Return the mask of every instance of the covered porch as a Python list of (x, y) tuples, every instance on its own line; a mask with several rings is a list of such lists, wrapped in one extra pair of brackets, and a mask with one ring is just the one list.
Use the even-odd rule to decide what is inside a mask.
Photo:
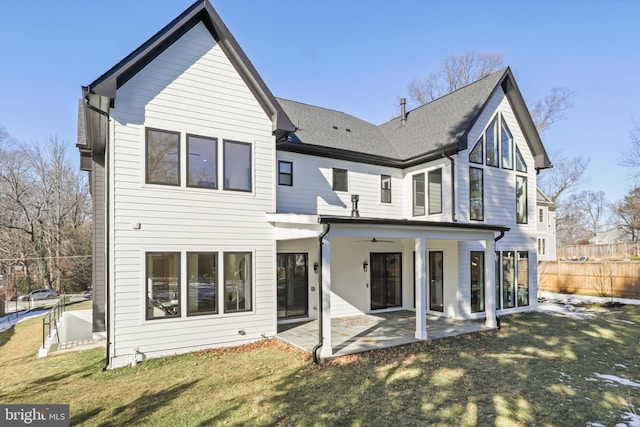
[[(332, 357), (341, 356), (424, 341), (415, 337), (416, 314), (412, 311), (405, 310), (374, 314), (365, 314), (354, 316), (331, 318), (331, 329)], [(437, 316), (428, 315), (426, 325), (428, 340), (436, 339), (477, 332), (488, 331), (494, 329), (486, 325), (484, 320), (460, 320)], [(303, 322), (278, 325), (278, 339), (301, 350), (311, 353), (314, 347), (319, 341), (318, 330), (319, 326), (317, 320)]]

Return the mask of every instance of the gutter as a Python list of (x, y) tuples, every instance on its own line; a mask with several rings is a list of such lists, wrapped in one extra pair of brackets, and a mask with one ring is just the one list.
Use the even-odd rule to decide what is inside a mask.
[(496, 243), (500, 240), (505, 236), (505, 232), (504, 230), (500, 230), (500, 235), (494, 239), (494, 243), (495, 241)]
[(324, 341), (323, 318), (323, 281), (322, 272), (323, 268), (322, 250), (323, 238), (329, 233), (331, 224), (323, 224), (323, 232), (319, 235), (318, 274), (318, 280), (319, 284), (318, 289), (318, 298), (320, 310), (319, 311), (319, 333), (318, 338), (319, 340), (312, 350), (313, 360), (314, 364), (319, 364), (320, 360), (317, 354), (318, 350), (323, 346)]
[(450, 162), (451, 166), (451, 205), (452, 213), (451, 218), (453, 223), (457, 222), (456, 215), (455, 189), (455, 163), (454, 159), (443, 150), (443, 157), (447, 158)]

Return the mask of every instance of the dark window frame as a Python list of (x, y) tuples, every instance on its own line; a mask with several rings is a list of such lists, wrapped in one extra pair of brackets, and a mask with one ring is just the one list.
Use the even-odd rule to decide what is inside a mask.
[[(293, 161), (279, 160), (278, 163), (278, 185), (289, 186), (293, 186)], [(290, 168), (290, 172), (283, 172), (280, 165), (288, 164)], [(283, 182), (283, 177), (289, 177), (289, 183)]]
[[(513, 134), (510, 130), (503, 115), (500, 115), (500, 126), (499, 124), (500, 132), (499, 142), (500, 148), (500, 165), (502, 169), (509, 170), (513, 170), (515, 165), (514, 164), (514, 146), (515, 144)], [(509, 158), (507, 159), (510, 163), (510, 166), (505, 166), (505, 132), (509, 135), (510, 139), (508, 142), (508, 152)]]
[[(485, 278), (485, 270), (486, 266), (484, 256), (484, 251), (470, 251), (470, 305), (471, 313), (480, 313), (486, 311)], [(474, 310), (474, 292), (477, 292), (476, 298), (479, 308)], [(473, 279), (475, 270), (477, 285), (480, 289), (474, 289)], [(474, 256), (477, 256), (477, 262), (474, 267)]]
[(469, 162), (476, 164), (484, 164), (484, 131), (475, 145), (469, 153)]
[[(425, 173), (421, 172), (413, 175), (412, 178), (412, 216), (422, 216), (426, 215), (426, 196), (427, 198), (426, 190)], [(422, 205), (417, 205), (416, 188), (416, 183), (418, 182), (418, 178), (421, 178), (422, 186)]]
[[(200, 251), (194, 252), (186, 251), (187, 267), (186, 266), (187, 274), (186, 282), (187, 304), (187, 317), (219, 314), (219, 298), (220, 292), (219, 275), (220, 269), (218, 252), (214, 251), (206, 251), (202, 252)], [(214, 286), (214, 299), (213, 310), (203, 311), (191, 311), (191, 307), (192, 305), (190, 287), (191, 283), (190, 279), (191, 275), (189, 270), (190, 264), (190, 255), (214, 255), (214, 264), (215, 272), (213, 276)], [(196, 303), (198, 306), (201, 300), (197, 298)], [(201, 296), (198, 288), (197, 297)]]
[[(528, 180), (526, 176), (516, 175), (516, 190), (515, 188), (516, 196), (516, 224), (528, 224), (528, 206), (529, 202), (528, 197)], [(519, 181), (524, 183), (523, 187), (524, 189), (523, 194), (519, 196), (518, 192), (519, 190)], [(520, 197), (524, 197), (524, 212), (520, 212)]]
[[(186, 181), (187, 187), (192, 188), (218, 189), (218, 177), (219, 173), (218, 169), (218, 138), (199, 135), (193, 134), (186, 134), (187, 163), (186, 166), (187, 172)], [(190, 152), (191, 154), (190, 145), (190, 138), (197, 138), (212, 141), (214, 146), (214, 159), (213, 163), (215, 170), (215, 182), (213, 186), (209, 186), (193, 184), (189, 184), (190, 178)]]
[[(253, 178), (254, 174), (253, 167), (253, 144), (246, 142), (239, 141), (226, 139), (223, 139), (223, 189), (226, 191), (235, 191), (249, 193), (253, 192)], [(233, 144), (237, 145), (246, 146), (249, 148), (249, 189), (240, 188), (236, 188), (230, 187), (227, 183), (227, 172), (228, 168), (227, 161), (227, 148), (228, 144)]]
[[(484, 132), (485, 148), (485, 164), (491, 167), (500, 168), (501, 160), (500, 145), (500, 115), (498, 112), (492, 119), (487, 127)], [(489, 130), (495, 123), (495, 133), (494, 138), (492, 142), (492, 152), (493, 152), (495, 161), (491, 163), (489, 161), (489, 141), (488, 134)]]
[[(224, 314), (230, 314), (248, 312), (254, 311), (254, 293), (255, 285), (254, 262), (254, 254), (249, 251), (227, 251), (229, 252), (224, 252), (222, 258), (223, 262), (222, 266), (223, 272), (224, 294), (223, 311)], [(231, 280), (228, 275), (227, 266), (227, 255), (248, 255), (249, 264), (248, 271), (250, 275), (249, 287), (250, 287), (248, 294), (246, 291), (246, 283), (243, 283), (244, 291), (243, 289), (244, 306), (241, 310), (239, 307), (240, 302), (239, 298), (238, 289), (236, 289), (237, 309), (231, 309), (228, 307), (232, 307), (232, 300), (228, 298), (229, 296), (233, 297), (232, 291), (229, 295), (227, 281)], [(242, 278), (241, 273), (242, 269), (246, 269), (246, 265), (242, 266), (239, 263), (237, 271), (241, 281), (246, 281), (246, 278)], [(247, 305), (247, 294), (250, 298)]]
[[(145, 253), (145, 311), (145, 320), (149, 321), (161, 319), (173, 319), (181, 317), (181, 309), (182, 297), (181, 293), (182, 283), (182, 275), (181, 268), (182, 256), (181, 252), (171, 251), (151, 251)], [(155, 256), (177, 256), (177, 261), (175, 275), (177, 282), (175, 286), (175, 290), (177, 301), (177, 305), (169, 305), (158, 299), (153, 298), (156, 292), (154, 288), (156, 285), (153, 280), (156, 276), (152, 276), (153, 268), (149, 261)], [(165, 310), (166, 315), (162, 316), (154, 316), (149, 314), (155, 312), (155, 310)], [(161, 291), (166, 292), (166, 296), (170, 298), (171, 294), (170, 284), (166, 283), (166, 290), (162, 289)], [(148, 288), (151, 283), (151, 290)]]
[[(470, 220), (479, 221), (484, 221), (484, 169), (474, 167), (470, 167), (469, 170), (469, 216)], [(480, 179), (481, 183), (480, 188), (481, 195), (480, 196), (480, 213), (477, 217), (473, 215), (474, 210), (473, 205), (473, 201), (476, 200), (472, 198), (472, 190), (471, 186), (472, 180), (472, 171), (480, 171)]]
[[(427, 176), (427, 180), (426, 187), (428, 190), (427, 201), (428, 207), (428, 214), (439, 214), (443, 213), (443, 181), (442, 183), (443, 177), (442, 168), (432, 170), (428, 171)], [(436, 175), (437, 173), (439, 176), (439, 183), (439, 210), (435, 210), (435, 206), (432, 206), (432, 182), (431, 177)]]
[[(348, 192), (349, 184), (349, 175), (347, 169), (336, 168), (332, 168), (332, 187), (333, 191)], [(342, 187), (338, 188), (337, 181), (337, 176), (344, 173), (344, 188)]]
[[(381, 203), (392, 203), (392, 179), (390, 175), (386, 175), (382, 174), (380, 183), (381, 187)], [(384, 183), (385, 185), (385, 181), (388, 181), (388, 188), (385, 188)]]
[[(157, 128), (147, 127), (145, 129), (145, 184), (162, 185), (177, 187), (181, 187), (181, 133), (177, 131), (171, 131)], [(172, 135), (176, 135), (178, 139), (176, 151), (177, 159), (177, 183), (170, 183), (150, 180), (149, 171), (149, 136), (150, 132), (160, 132)]]

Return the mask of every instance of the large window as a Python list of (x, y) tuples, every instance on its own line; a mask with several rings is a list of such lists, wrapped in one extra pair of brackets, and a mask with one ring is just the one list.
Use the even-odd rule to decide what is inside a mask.
[(518, 307), (527, 306), (529, 305), (529, 277), (528, 256), (528, 252), (524, 251), (517, 251), (517, 303)]
[(489, 126), (486, 131), (486, 135), (485, 139), (486, 143), (486, 164), (490, 166), (499, 166), (499, 155), (498, 132), (498, 115), (493, 120)]
[(187, 185), (192, 187), (217, 188), (217, 139), (188, 135), (187, 140)]
[(513, 137), (504, 119), (504, 117), (501, 121), (501, 141), (502, 167), (506, 169), (513, 169)]
[(425, 176), (423, 172), (419, 174), (413, 175), (413, 216), (418, 216), (425, 215)]
[(516, 217), (517, 223), (524, 224), (528, 223), (528, 219), (527, 186), (527, 177), (521, 176), (516, 176)]
[(146, 182), (153, 184), (173, 185), (180, 186), (180, 137), (179, 133), (153, 129), (146, 129)]
[(384, 203), (391, 203), (392, 199), (391, 198), (391, 176), (387, 175), (381, 175), (381, 202)]
[(218, 258), (217, 253), (187, 253), (187, 282), (188, 292), (187, 315), (214, 314), (218, 312), (218, 305), (217, 301), (218, 289)]
[(472, 163), (483, 164), (483, 138), (482, 135), (472, 150), (469, 155), (469, 161)]
[(483, 182), (483, 169), (471, 167), (469, 170), (469, 180), (470, 190), (469, 194), (470, 200), (470, 220), (484, 220), (484, 205)]
[(470, 256), (471, 306), (471, 311), (472, 313), (485, 311), (484, 290), (484, 282), (485, 284), (484, 275), (484, 252), (480, 251), (471, 251)]
[(180, 316), (180, 254), (169, 252), (154, 252), (146, 254), (146, 319), (154, 319)]
[(278, 161), (278, 185), (293, 186), (293, 177), (292, 162), (286, 161)]
[(224, 309), (225, 313), (248, 311), (252, 309), (252, 278), (253, 274), (252, 267), (252, 258), (251, 253), (245, 252), (228, 252), (224, 254)]
[(224, 140), (224, 190), (246, 191), (248, 192), (252, 191), (252, 176), (251, 144)]
[(515, 255), (513, 251), (504, 251), (502, 257), (502, 267), (503, 304), (504, 308), (511, 308), (515, 307), (515, 295), (516, 297), (515, 288), (515, 264), (514, 259)]
[(516, 153), (516, 170), (519, 172), (527, 172), (527, 166), (523, 156), (522, 155), (517, 145), (515, 149)]
[(433, 214), (442, 213), (442, 169), (436, 169), (428, 172), (428, 213)]
[(348, 171), (344, 169), (333, 168), (332, 176), (333, 182), (333, 190), (337, 191), (348, 192)]

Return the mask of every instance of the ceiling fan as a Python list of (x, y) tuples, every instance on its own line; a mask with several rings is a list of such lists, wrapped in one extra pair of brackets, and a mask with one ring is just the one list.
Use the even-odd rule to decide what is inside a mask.
[(393, 242), (393, 240), (384, 240), (378, 239), (375, 237), (371, 238), (373, 239), (364, 240), (360, 240), (357, 242), (365, 242), (374, 243), (389, 242)]

